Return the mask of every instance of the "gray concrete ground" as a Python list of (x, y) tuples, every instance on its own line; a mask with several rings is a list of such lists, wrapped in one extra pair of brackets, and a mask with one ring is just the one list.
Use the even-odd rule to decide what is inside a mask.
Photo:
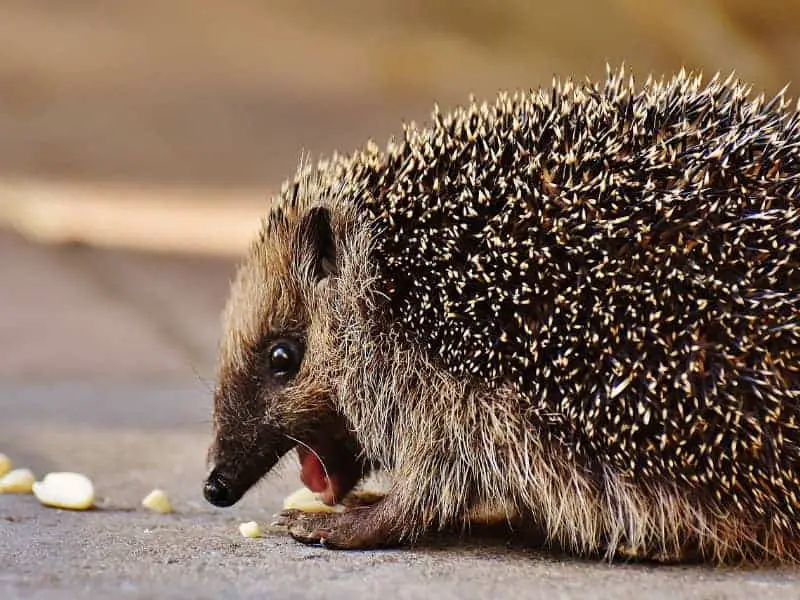
[[(412, 550), (342, 553), (296, 544), (278, 529), (267, 526), (285, 495), (299, 485), (295, 461), (289, 456), (281, 472), (265, 481), (236, 508), (221, 511), (203, 503), (201, 496), (205, 449), (209, 439), (209, 387), (219, 312), (233, 268), (231, 262), (147, 256), (73, 248), (57, 250), (33, 246), (10, 234), (0, 234), (3, 282), (0, 297), (0, 450), (40, 475), (53, 470), (80, 470), (93, 478), (100, 498), (98, 510), (80, 513), (43, 508), (30, 496), (0, 495), (0, 598), (365, 598), (636, 598), (800, 598), (800, 573), (793, 570), (740, 571), (696, 567), (660, 567), (571, 560), (511, 545), (504, 535), (470, 540), (440, 539)], [(178, 512), (164, 516), (145, 512), (138, 503), (155, 486), (169, 491)], [(253, 540), (240, 537), (238, 523), (253, 519), (265, 525), (265, 537)]]

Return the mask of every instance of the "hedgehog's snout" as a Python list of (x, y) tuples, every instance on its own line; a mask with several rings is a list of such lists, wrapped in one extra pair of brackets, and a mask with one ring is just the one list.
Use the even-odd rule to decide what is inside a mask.
[(263, 478), (288, 451), (292, 449), (294, 443), (274, 428), (261, 424), (251, 429), (242, 424), (230, 429), (223, 419), (223, 426), (218, 429), (208, 455), (211, 468), (203, 484), (203, 496), (211, 504), (220, 507), (228, 507), (237, 503), (257, 482)]
[(233, 487), (226, 477), (220, 473), (219, 469), (214, 469), (207, 478), (204, 485), (203, 492), (205, 499), (210, 503), (218, 507), (229, 507), (236, 503), (239, 499)]

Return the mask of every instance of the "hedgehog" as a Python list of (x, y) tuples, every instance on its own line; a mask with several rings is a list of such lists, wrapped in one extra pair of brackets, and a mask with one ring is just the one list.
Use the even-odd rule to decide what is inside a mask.
[(295, 540), (342, 550), (407, 546), (448, 527), (469, 531), (476, 506), (490, 506), (518, 533), (539, 532), (546, 546), (582, 556), (724, 563), (797, 562), (800, 552), (800, 111), (782, 92), (766, 99), (738, 78), (684, 71), (637, 85), (623, 66), (599, 81), (555, 79), (550, 88), (502, 92), (489, 102), (470, 101), (446, 113), (437, 108), (421, 127), (410, 121), (382, 150), (372, 140), (350, 154), (334, 153), (314, 163), (306, 156), (273, 200), (258, 237), (239, 266), (224, 313), (205, 499), (217, 506), (231, 506), (296, 448), (302, 482), (329, 504), (340, 502), (371, 473), (390, 473), (391, 483), (385, 496), (334, 514), (286, 511), (280, 519)]

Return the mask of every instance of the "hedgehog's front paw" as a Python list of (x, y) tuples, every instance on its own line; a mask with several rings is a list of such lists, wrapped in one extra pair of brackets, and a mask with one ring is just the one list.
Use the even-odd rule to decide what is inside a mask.
[(330, 549), (365, 549), (383, 547), (394, 545), (397, 541), (390, 527), (382, 526), (374, 505), (350, 509), (340, 513), (309, 513), (293, 510), (281, 512), (279, 524), (287, 526), (290, 536), (300, 542), (307, 544), (320, 543)]
[(325, 518), (331, 516), (327, 513), (305, 512), (298, 510), (285, 510), (278, 514), (278, 519), (274, 524), (286, 527), (291, 537), (300, 542), (307, 544), (315, 544), (321, 542), (321, 534), (325, 527)]

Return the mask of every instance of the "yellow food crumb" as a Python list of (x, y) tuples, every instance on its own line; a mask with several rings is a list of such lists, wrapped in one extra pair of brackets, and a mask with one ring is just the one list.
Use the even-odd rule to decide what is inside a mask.
[(22, 468), (9, 471), (0, 479), (0, 493), (10, 493), (31, 494), (35, 479), (35, 475), (28, 469)]
[(83, 474), (70, 472), (48, 473), (42, 481), (33, 483), (32, 490), (39, 502), (46, 506), (75, 510), (85, 510), (93, 507), (95, 495), (94, 487), (90, 479)]
[(163, 490), (155, 489), (142, 500), (142, 505), (146, 508), (154, 512), (165, 514), (172, 513), (173, 509), (169, 497)]
[(2, 477), (12, 470), (12, 463), (10, 459), (7, 455), (0, 453), (0, 477)]
[(305, 487), (295, 491), (284, 499), (283, 508), (286, 510), (298, 510), (304, 512), (337, 512), (337, 509), (322, 502), (317, 494)]
[(261, 531), (259, 526), (257, 522), (252, 521), (250, 522), (244, 522), (239, 525), (239, 530), (242, 536), (249, 538), (256, 538), (261, 537)]

